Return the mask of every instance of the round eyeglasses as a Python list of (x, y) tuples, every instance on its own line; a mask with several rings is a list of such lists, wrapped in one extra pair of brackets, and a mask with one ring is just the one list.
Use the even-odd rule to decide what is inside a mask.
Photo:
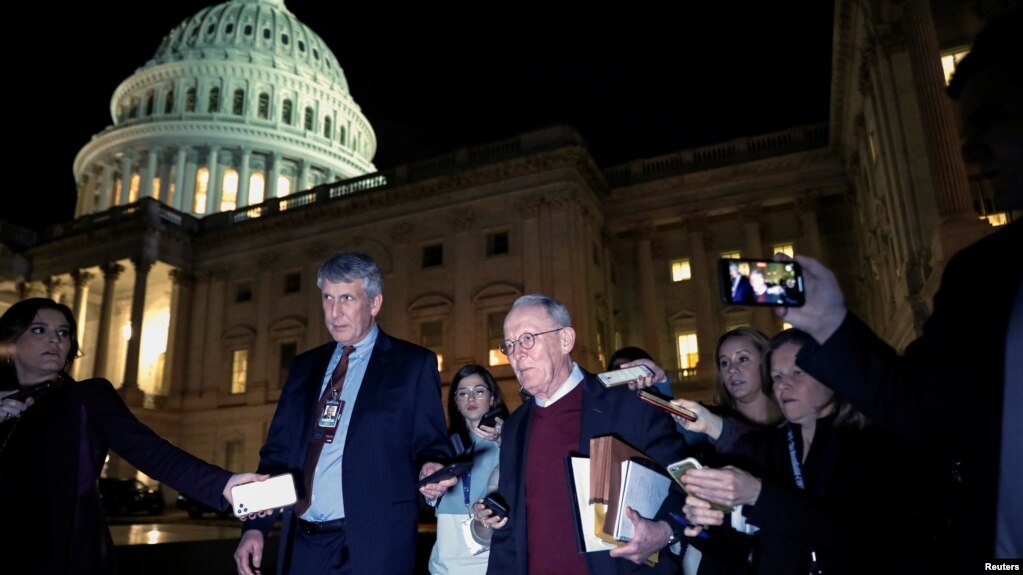
[(523, 349), (531, 349), (535, 344), (536, 337), (542, 335), (559, 331), (565, 328), (563, 326), (558, 328), (542, 332), (536, 334), (527, 332), (522, 334), (515, 340), (506, 340), (500, 344), (499, 349), (505, 356), (510, 356), (514, 351), (516, 345), (521, 345)]
[(458, 401), (466, 402), (471, 398), (478, 400), (485, 398), (490, 392), (489, 388), (482, 386), (478, 386), (471, 389), (461, 389), (456, 392), (456, 397)]

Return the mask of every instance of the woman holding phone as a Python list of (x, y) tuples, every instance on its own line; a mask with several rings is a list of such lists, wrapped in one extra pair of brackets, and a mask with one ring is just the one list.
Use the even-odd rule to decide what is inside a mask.
[(214, 508), (224, 507), (234, 485), (267, 478), (261, 474), (233, 474), (192, 456), (164, 440), (135, 418), (108, 380), (97, 378), (76, 382), (66, 373), (78, 353), (77, 324), (69, 307), (46, 298), (32, 298), (15, 303), (0, 318), (0, 504), (5, 519), (0, 522), (0, 540), (6, 550), (1, 570), (8, 575), (104, 574), (114, 572), (113, 545), (104, 520), (97, 484), (109, 448), (146, 474)]
[[(473, 465), (470, 471), (459, 476), (458, 482), (437, 501), (429, 503), (436, 506), (437, 524), (437, 539), (429, 561), (430, 573), (436, 575), (464, 574), (469, 575), (486, 573), (489, 556), (489, 547), (476, 530), (482, 526), (472, 519), (472, 505), (493, 491), (497, 484), (498, 451), (502, 425), (507, 412), (502, 393), (491, 374), (481, 365), (469, 364), (460, 369), (453, 379), (448, 396), (449, 433), (458, 458), (472, 457)], [(484, 415), (496, 411), (497, 415), (493, 422), (483, 421)]]

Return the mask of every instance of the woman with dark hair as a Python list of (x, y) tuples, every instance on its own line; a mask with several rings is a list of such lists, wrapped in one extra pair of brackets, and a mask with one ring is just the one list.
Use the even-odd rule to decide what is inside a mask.
[[(70, 308), (46, 298), (32, 298), (15, 303), (0, 318), (0, 507), (4, 515), (0, 536), (7, 553), (2, 564), (4, 574), (97, 574), (114, 572), (113, 545), (104, 520), (97, 484), (109, 448), (146, 474), (214, 508), (226, 507), (233, 485), (267, 478), (261, 474), (233, 474), (192, 456), (164, 440), (136, 419), (109, 382), (99, 378), (76, 382), (66, 373), (79, 352), (76, 323)], [(11, 396), (18, 391), (32, 395), (20, 401)]]
[[(489, 529), (473, 520), (472, 506), (497, 487), (498, 452), (501, 430), (507, 411), (501, 390), (490, 373), (482, 366), (471, 364), (460, 369), (453, 378), (448, 397), (449, 432), (458, 458), (470, 457), (474, 460), (472, 469), (459, 477), (458, 481), (439, 501), (429, 502), (436, 506), (437, 524), (437, 539), (429, 560), (429, 570), (433, 575), (463, 574), (482, 574), (486, 572), (489, 555)], [(480, 424), (485, 413), (498, 409), (499, 414), (493, 427)]]
[[(766, 357), (770, 376), (768, 390), (776, 398), (787, 423), (783, 426), (749, 432), (741, 437), (733, 450), (737, 467), (691, 469), (681, 478), (689, 494), (683, 510), (692, 526), (686, 533), (692, 537), (707, 527), (724, 524), (727, 514), (711, 504), (734, 507), (729, 520), (735, 531), (718, 529), (710, 536), (733, 540), (731, 545), (705, 546), (699, 573), (769, 573), (805, 575), (819, 569), (826, 573), (875, 573), (883, 570), (882, 556), (887, 542), (880, 532), (886, 527), (873, 524), (866, 510), (893, 509), (883, 501), (885, 473), (870, 463), (883, 461), (884, 441), (870, 428), (865, 428), (866, 419), (833, 391), (801, 370), (796, 363), (796, 356), (804, 347), (817, 345), (808, 334), (791, 328), (772, 338)], [(737, 535), (737, 531), (753, 535)]]

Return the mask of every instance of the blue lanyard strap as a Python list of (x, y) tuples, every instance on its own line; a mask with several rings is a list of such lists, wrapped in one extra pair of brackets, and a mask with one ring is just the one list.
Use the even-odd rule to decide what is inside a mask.
[(468, 470), (461, 475), (461, 479), (463, 492), (464, 504), (468, 510), (470, 506), (471, 472), (471, 470)]

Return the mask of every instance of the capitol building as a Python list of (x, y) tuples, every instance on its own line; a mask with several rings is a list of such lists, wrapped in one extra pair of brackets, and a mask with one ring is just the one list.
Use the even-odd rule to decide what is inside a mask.
[(0, 311), (21, 298), (45, 295), (66, 303), (77, 314), (83, 351), (72, 376), (110, 378), (140, 419), (186, 450), (235, 471), (253, 469), (292, 357), (328, 340), (314, 278), (321, 261), (340, 250), (360, 250), (375, 258), (385, 275), (384, 304), (378, 322), (389, 334), (419, 343), (437, 353), (445, 387), (462, 364), (489, 365), (515, 407), (518, 386), (499, 351), (504, 314), (519, 295), (544, 291), (568, 304), (578, 335), (574, 357), (584, 369), (599, 371), (615, 348), (631, 344), (648, 350), (671, 374), (675, 396), (709, 399), (716, 338), (727, 329), (749, 324), (772, 335), (784, 326), (769, 309), (727, 306), (719, 300), (715, 261), (722, 256), (762, 257), (778, 251), (818, 257), (836, 271), (850, 307), (899, 349), (918, 335), (946, 260), (956, 251), (1014, 217), (993, 204), (988, 186), (959, 157), (956, 116), (943, 88), (979, 26), (963, 16), (968, 1), (835, 1), (830, 121), (609, 166), (597, 165), (579, 134), (570, 126), (555, 126), (400, 166), (375, 167), (376, 133), (350, 92), (343, 68), (330, 47), (279, 0), (232, 0), (202, 10), (168, 32), (157, 51), (110, 95), (111, 125), (83, 145), (72, 165), (78, 192), (74, 220), (36, 231), (0, 220)]

